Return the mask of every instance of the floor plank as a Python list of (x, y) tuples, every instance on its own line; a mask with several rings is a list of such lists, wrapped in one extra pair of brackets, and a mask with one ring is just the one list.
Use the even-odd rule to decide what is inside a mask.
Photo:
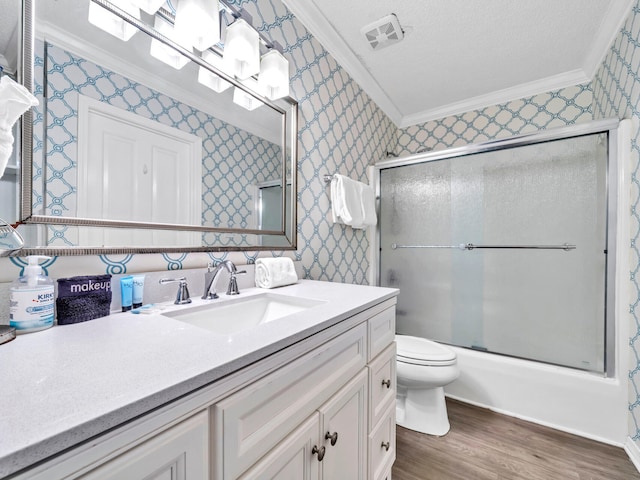
[(640, 475), (622, 448), (611, 446), (453, 400), (447, 399), (451, 430), (445, 437), (437, 437), (421, 434), (401, 427), (397, 428), (397, 457), (392, 474), (393, 480), (640, 480)]

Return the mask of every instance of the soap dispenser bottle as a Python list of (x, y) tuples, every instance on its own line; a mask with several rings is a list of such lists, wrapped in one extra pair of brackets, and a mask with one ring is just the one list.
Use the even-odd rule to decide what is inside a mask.
[(52, 326), (54, 322), (54, 282), (43, 274), (42, 268), (38, 263), (38, 259), (47, 259), (51, 257), (33, 255), (27, 257), (28, 264), (24, 269), (24, 275), (13, 282), (10, 288), (10, 326), (15, 328), (17, 334), (28, 333), (46, 329)]

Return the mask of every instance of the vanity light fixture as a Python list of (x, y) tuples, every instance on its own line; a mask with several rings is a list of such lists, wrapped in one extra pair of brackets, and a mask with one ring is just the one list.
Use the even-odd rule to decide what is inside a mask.
[[(89, 0), (89, 22), (125, 41), (131, 38), (138, 28), (111, 11), (111, 4), (141, 22), (141, 10), (153, 16), (154, 28), (157, 32), (193, 55), (193, 48), (200, 51), (203, 60), (230, 77), (235, 77), (241, 81), (252, 91), (272, 101), (289, 96), (289, 63), (282, 53), (281, 47), (267, 40), (251, 26), (251, 18), (246, 12), (231, 5), (228, 0), (113, 0), (106, 2), (99, 0)], [(156, 38), (151, 38), (151, 56), (179, 70), (191, 61), (189, 57)], [(198, 69), (198, 82), (217, 92), (222, 92), (232, 85), (225, 79), (200, 65)], [(237, 87), (234, 91), (234, 102), (250, 110), (257, 108), (263, 102)], [(261, 49), (266, 52), (261, 58)], [(223, 46), (219, 43), (224, 36)], [(105, 2), (109, 7), (102, 7)]]
[[(151, 40), (150, 55), (159, 60), (176, 69), (180, 69), (186, 65), (191, 60), (172, 48), (158, 40), (154, 38)], [(154, 20), (154, 28), (162, 35), (186, 48), (190, 48), (189, 46), (185, 46), (182, 39), (178, 38), (174, 30), (174, 27), (162, 18), (157, 15)]]
[(258, 32), (251, 27), (243, 18), (238, 18), (226, 28), (226, 37), (223, 54), (223, 58), (229, 72), (236, 76), (239, 80), (244, 80), (259, 73), (260, 69), (260, 53), (259, 49), (260, 41)]
[[(232, 86), (231, 84), (219, 76), (206, 69), (199, 65), (198, 76), (198, 82), (219, 93), (220, 93)], [(222, 58), (211, 51), (204, 51), (202, 54), (202, 59), (219, 70), (223, 70)]]
[(289, 95), (289, 64), (286, 58), (277, 49), (273, 48), (266, 53), (261, 58), (260, 72), (258, 78), (258, 83), (259, 91), (268, 98), (272, 100), (278, 99)]
[[(128, 41), (138, 30), (135, 26), (129, 23), (103, 7), (91, 1), (89, 7), (88, 19), (90, 23), (98, 27), (104, 31), (124, 41)], [(111, 3), (123, 11), (140, 20), (140, 11), (138, 7), (133, 4), (130, 0), (110, 0)]]
[(177, 6), (175, 17), (175, 30), (177, 35), (182, 41), (182, 43), (195, 47), (197, 50), (204, 51), (211, 47), (220, 41), (220, 28), (219, 5), (218, 0), (180, 0)]
[[(265, 104), (262, 101), (251, 95), (238, 87), (234, 87), (233, 98), (233, 102), (238, 105), (250, 111), (251, 111)], [(241, 82), (250, 89), (255, 92), (259, 91), (258, 85), (256, 80), (250, 78)]]
[(132, 4), (133, 3), (142, 10), (151, 15), (155, 14), (165, 2), (165, 0), (132, 0)]

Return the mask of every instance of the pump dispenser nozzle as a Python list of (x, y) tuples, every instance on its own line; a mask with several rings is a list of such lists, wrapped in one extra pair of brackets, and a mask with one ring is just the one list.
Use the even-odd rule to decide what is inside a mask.
[(42, 274), (42, 268), (37, 261), (41, 259), (48, 260), (52, 257), (38, 255), (26, 256), (28, 264), (24, 269), (24, 274), (27, 278), (27, 283), (29, 287), (35, 287), (38, 282), (38, 276)]

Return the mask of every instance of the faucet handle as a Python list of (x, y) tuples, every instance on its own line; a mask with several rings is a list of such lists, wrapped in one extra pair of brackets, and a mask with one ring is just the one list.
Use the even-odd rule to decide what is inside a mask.
[(245, 269), (241, 271), (234, 271), (230, 273), (230, 278), (226, 295), (236, 295), (240, 294), (237, 283), (237, 278), (236, 280), (237, 275), (243, 275), (247, 273)]
[(192, 303), (188, 289), (186, 277), (181, 277), (179, 278), (168, 278), (160, 279), (159, 284), (178, 283), (179, 281), (179, 286), (178, 290), (174, 304), (180, 305)]

